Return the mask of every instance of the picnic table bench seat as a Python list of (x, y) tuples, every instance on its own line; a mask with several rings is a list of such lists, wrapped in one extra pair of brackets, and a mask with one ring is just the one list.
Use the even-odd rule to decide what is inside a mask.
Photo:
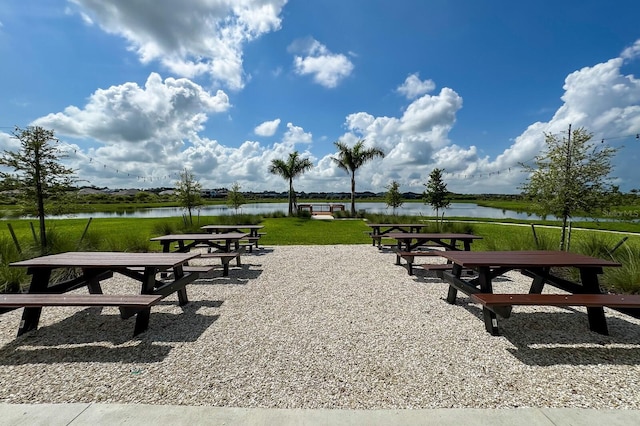
[(397, 261), (396, 264), (400, 264), (400, 258), (404, 259), (406, 263), (406, 267), (409, 275), (413, 275), (413, 265), (415, 257), (432, 256), (438, 256), (437, 252), (433, 250), (417, 251), (408, 251), (396, 250)]
[[(140, 315), (147, 315), (143, 311), (158, 303), (165, 296), (161, 295), (139, 294), (131, 295), (89, 294), (40, 293), (22, 293), (18, 294), (4, 294), (0, 295), (0, 309), (5, 312), (15, 309), (22, 308), (65, 307), (116, 307), (120, 309), (120, 314), (121, 318), (125, 319), (137, 314)], [(134, 331), (134, 337), (147, 329), (146, 325), (142, 327), (136, 324)]]
[[(215, 269), (215, 266), (211, 265), (200, 265), (196, 266), (187, 265), (183, 266), (183, 268), (184, 273), (202, 273), (202, 274), (210, 272)], [(137, 271), (141, 272), (144, 271), (144, 267), (130, 267), (132, 268), (127, 268), (133, 271)]]
[(56, 306), (107, 306), (127, 308), (145, 308), (156, 304), (164, 297), (160, 295), (149, 295), (145, 294), (129, 295), (91, 294), (68, 294), (46, 293), (39, 294), (35, 293), (20, 293), (18, 294), (4, 294), (0, 295), (0, 307), (5, 308), (35, 307)]
[[(601, 307), (620, 308), (640, 308), (640, 295), (598, 294), (505, 294), (483, 293), (470, 294), (470, 299), (490, 309), (497, 307), (510, 307), (514, 305), (533, 306), (554, 306), (558, 307), (569, 306)], [(495, 312), (501, 314), (506, 313), (508, 318), (511, 309)]]
[(202, 258), (216, 258), (220, 259), (223, 266), (223, 276), (228, 276), (229, 272), (229, 263), (234, 259), (236, 259), (236, 266), (242, 266), (241, 261), (241, 255), (244, 251), (244, 247), (241, 246), (238, 251), (226, 252), (218, 252), (204, 253), (199, 256)]

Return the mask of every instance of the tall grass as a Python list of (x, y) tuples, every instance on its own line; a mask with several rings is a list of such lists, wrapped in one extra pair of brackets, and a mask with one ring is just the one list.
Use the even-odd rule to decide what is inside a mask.
[(640, 248), (626, 246), (615, 252), (614, 259), (622, 264), (622, 267), (616, 268), (614, 267), (605, 269), (603, 278), (601, 281), (604, 288), (615, 293), (636, 294), (640, 294)]

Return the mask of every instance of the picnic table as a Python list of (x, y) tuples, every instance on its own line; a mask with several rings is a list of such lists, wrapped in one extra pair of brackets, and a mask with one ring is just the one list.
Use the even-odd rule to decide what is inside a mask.
[(259, 232), (264, 226), (262, 225), (239, 224), (237, 225), (205, 225), (200, 228), (207, 232), (217, 234), (229, 232), (249, 233), (244, 239), (248, 242), (245, 246), (248, 247), (251, 253), (254, 245), (258, 249), (258, 241), (263, 234)]
[(248, 233), (250, 237), (258, 237), (260, 228), (261, 229), (265, 227), (262, 225), (205, 225), (200, 228), (210, 233), (222, 233), (231, 232)]
[[(172, 293), (177, 293), (180, 306), (188, 303), (186, 285), (199, 277), (197, 272), (188, 273), (182, 269), (189, 261), (199, 255), (195, 253), (191, 254), (100, 252), (68, 252), (58, 254), (43, 256), (27, 260), (11, 263), (10, 267), (25, 267), (32, 278), (27, 294), (5, 295), (0, 300), (0, 307), (5, 311), (19, 307), (24, 307), (22, 318), (18, 332), (18, 336), (37, 328), (43, 306), (119, 306), (122, 319), (136, 315), (134, 336), (148, 329), (151, 306)], [(118, 273), (141, 282), (140, 292), (123, 295), (104, 295), (99, 282), (114, 275)], [(76, 278), (55, 284), (50, 283), (53, 271), (59, 268), (78, 268), (82, 273)], [(159, 272), (173, 270), (173, 279), (165, 281), (156, 280), (156, 276)], [(87, 286), (90, 295), (65, 294), (67, 292)]]
[(156, 237), (149, 239), (152, 241), (157, 241), (161, 243), (163, 248), (163, 252), (172, 252), (172, 246), (177, 243), (174, 252), (188, 252), (197, 245), (205, 245), (209, 247), (214, 248), (222, 252), (231, 252), (239, 249), (239, 241), (247, 236), (248, 233), (232, 232), (227, 233), (209, 234), (210, 233), (194, 234), (170, 234)]
[(401, 224), (389, 224), (369, 223), (366, 224), (371, 228), (370, 235), (372, 238), (372, 245), (378, 245), (378, 248), (381, 248), (381, 240), (383, 236), (388, 236), (389, 233), (394, 232), (415, 233), (419, 232), (426, 225), (422, 223), (418, 224), (417, 223)]
[[(444, 272), (442, 276), (449, 285), (447, 302), (453, 304), (456, 300), (458, 290), (470, 296), (473, 301), (482, 304), (484, 321), (486, 330), (493, 335), (499, 335), (497, 315), (508, 319), (513, 305), (582, 306), (586, 306), (590, 329), (601, 334), (609, 334), (603, 307), (640, 307), (640, 296), (602, 294), (597, 278), (603, 271), (603, 267), (620, 267), (619, 263), (569, 252), (535, 250), (533, 251), (495, 251), (481, 252), (459, 251), (443, 251), (438, 253), (453, 263), (452, 272)], [(493, 294), (493, 280), (509, 271), (518, 269), (533, 280), (527, 293), (507, 294)], [(573, 267), (578, 269), (580, 274), (580, 283), (554, 275), (552, 267)], [(572, 294), (541, 294), (546, 283)], [(470, 278), (462, 278), (461, 273), (463, 268), (473, 269), (478, 275)]]
[[(396, 256), (396, 264), (401, 265), (400, 259), (403, 258), (407, 261), (407, 271), (412, 274), (413, 257), (420, 255), (438, 255), (434, 251), (422, 252), (415, 251), (418, 248), (429, 244), (444, 248), (446, 251), (457, 251), (459, 250), (470, 251), (472, 242), (477, 239), (481, 239), (482, 237), (470, 234), (456, 233), (421, 233), (399, 232), (391, 232), (387, 234), (389, 238), (397, 239)], [(457, 243), (462, 243), (461, 248)]]
[[(151, 241), (157, 241), (161, 243), (163, 248), (164, 253), (176, 252), (185, 253), (200, 245), (204, 245), (209, 249), (208, 253), (201, 254), (201, 258), (220, 258), (223, 268), (223, 276), (228, 276), (229, 272), (229, 263), (235, 258), (237, 266), (242, 266), (240, 257), (244, 250), (240, 245), (240, 241), (248, 235), (247, 233), (231, 232), (232, 233), (204, 234), (172, 234), (151, 238)], [(211, 249), (218, 250), (212, 253)]]

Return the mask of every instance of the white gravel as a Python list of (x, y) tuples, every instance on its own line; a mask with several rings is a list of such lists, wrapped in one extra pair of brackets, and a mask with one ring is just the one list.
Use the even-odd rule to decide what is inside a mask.
[[(231, 267), (230, 277), (222, 277), (219, 269), (188, 286), (190, 303), (181, 309), (174, 294), (152, 309), (150, 330), (132, 339), (134, 319), (120, 320), (117, 309), (44, 308), (39, 329), (19, 338), (15, 337), (22, 309), (0, 315), (0, 403), (53, 403), (76, 402), (177, 404), (240, 407), (381, 409), (388, 408), (446, 408), (575, 407), (640, 409), (640, 321), (607, 309), (610, 336), (590, 333), (584, 308), (568, 309), (515, 307), (511, 318), (501, 320), (502, 337), (494, 337), (485, 332), (479, 307), (462, 295), (455, 306), (444, 302), (448, 287), (432, 274), (416, 267), (416, 276), (409, 276), (404, 268), (394, 265), (395, 255), (367, 245), (342, 246), (270, 246), (243, 257), (243, 268)], [(529, 281), (514, 271), (493, 285), (498, 293), (528, 289)], [(131, 292), (138, 285), (128, 279), (116, 276), (102, 284), (106, 293)], [(432, 258), (418, 258), (417, 263), (438, 261)]]

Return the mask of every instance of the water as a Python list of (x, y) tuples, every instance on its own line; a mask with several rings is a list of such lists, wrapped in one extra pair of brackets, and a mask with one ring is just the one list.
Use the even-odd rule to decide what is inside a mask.
[[(451, 203), (450, 207), (445, 212), (445, 217), (451, 217), (458, 216), (474, 218), (513, 219), (524, 219), (541, 220), (540, 216), (488, 207), (484, 207), (469, 203)], [(48, 216), (48, 219), (91, 218), (147, 218), (180, 217), (185, 213), (184, 209), (177, 207), (164, 207), (160, 208), (141, 209), (118, 212), (107, 212), (79, 213), (71, 215)], [(248, 214), (265, 214), (277, 212), (288, 213), (288, 203), (248, 203), (239, 208), (237, 213)], [(406, 203), (395, 210), (397, 215), (435, 216), (435, 211), (423, 203)], [(369, 213), (375, 213), (390, 214), (394, 213), (393, 209), (380, 202), (363, 202), (356, 204), (356, 211), (364, 210)], [(200, 216), (215, 216), (236, 214), (236, 210), (225, 205), (207, 205), (200, 210)], [(346, 211), (350, 209), (350, 203), (333, 203), (337, 204), (344, 204)]]

